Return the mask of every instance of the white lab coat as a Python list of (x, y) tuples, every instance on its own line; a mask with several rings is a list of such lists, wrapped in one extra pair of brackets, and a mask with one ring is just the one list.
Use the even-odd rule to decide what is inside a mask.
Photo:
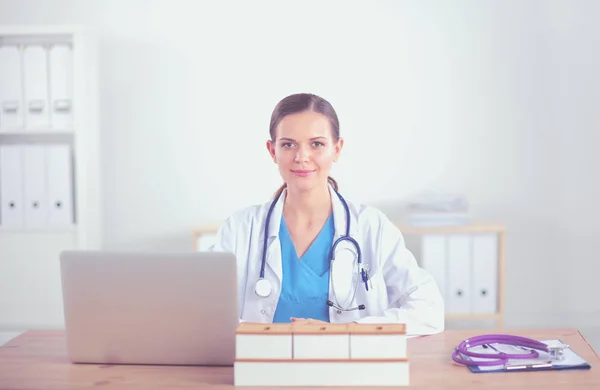
[[(365, 323), (406, 323), (408, 335), (434, 334), (444, 331), (444, 304), (439, 290), (432, 276), (418, 265), (412, 253), (407, 249), (401, 232), (381, 211), (369, 206), (355, 204), (346, 199), (350, 212), (350, 235), (360, 244), (363, 263), (368, 266), (372, 284), (367, 292), (362, 281), (358, 287), (353, 305), (365, 304), (365, 310), (343, 311), (330, 307), (330, 323), (352, 322)], [(228, 218), (218, 231), (215, 244), (210, 249), (232, 253), (237, 257), (238, 280), (238, 308), (240, 321), (271, 323), (277, 306), (282, 282), (281, 248), (278, 236), (285, 195), (285, 189), (273, 210), (270, 221), (265, 270), (265, 278), (271, 282), (272, 290), (270, 297), (261, 298), (256, 295), (254, 288), (260, 272), (264, 238), (264, 227), (271, 201), (238, 211)], [(330, 186), (336, 240), (346, 232), (346, 216), (343, 204)], [(331, 281), (329, 299), (335, 302), (331, 286)], [(335, 273), (335, 280), (341, 277)]]

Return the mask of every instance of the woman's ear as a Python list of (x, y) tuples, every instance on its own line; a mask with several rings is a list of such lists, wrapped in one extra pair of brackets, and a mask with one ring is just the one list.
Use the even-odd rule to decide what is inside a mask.
[(275, 146), (273, 142), (271, 140), (267, 140), (266, 145), (268, 151), (271, 156), (271, 157), (275, 163), (277, 163), (276, 158), (275, 150)]
[(342, 138), (339, 138), (338, 141), (335, 146), (334, 162), (337, 162), (339, 158), (341, 151), (343, 147), (344, 141)]

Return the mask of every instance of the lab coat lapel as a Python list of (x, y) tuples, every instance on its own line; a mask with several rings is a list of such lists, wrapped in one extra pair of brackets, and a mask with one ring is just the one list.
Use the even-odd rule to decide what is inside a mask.
[[(343, 203), (339, 196), (336, 193), (333, 187), (329, 184), (329, 188), (332, 204), (333, 215), (334, 219), (335, 235), (334, 241), (346, 234), (347, 219), (346, 215), (346, 211)], [(350, 205), (348, 205), (350, 213), (350, 237), (356, 238), (358, 226), (358, 222), (356, 216), (356, 214)]]

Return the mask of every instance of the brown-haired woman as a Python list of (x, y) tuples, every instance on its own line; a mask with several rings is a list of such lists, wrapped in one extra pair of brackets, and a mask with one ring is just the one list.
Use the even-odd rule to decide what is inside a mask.
[(267, 150), (278, 168), (284, 183), (267, 203), (246, 208), (229, 217), (219, 231), (213, 250), (231, 252), (236, 256), (238, 267), (238, 303), (240, 320), (265, 323), (294, 321), (319, 322), (406, 323), (408, 333), (417, 335), (438, 333), (444, 330), (444, 303), (433, 277), (418, 266), (413, 256), (406, 248), (403, 237), (397, 227), (380, 211), (372, 207), (346, 201), (339, 193), (338, 183), (330, 176), (331, 165), (338, 160), (343, 146), (337, 114), (329, 101), (313, 94), (301, 93), (288, 96), (276, 105), (270, 120), (270, 138), (266, 143)]

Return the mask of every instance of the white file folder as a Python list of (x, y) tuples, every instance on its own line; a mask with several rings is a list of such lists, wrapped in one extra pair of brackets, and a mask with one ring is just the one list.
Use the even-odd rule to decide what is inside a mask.
[(72, 125), (72, 56), (70, 47), (67, 45), (55, 45), (50, 49), (49, 54), (50, 90), (50, 104), (51, 126), (55, 129), (70, 129)]
[(472, 283), (472, 312), (480, 314), (491, 314), (497, 311), (497, 298), (498, 242), (497, 233), (481, 233), (472, 235), (473, 264), (472, 265), (473, 272)]
[(19, 50), (16, 46), (2, 46), (0, 49), (0, 132), (12, 131), (23, 128), (23, 96), (21, 62), (21, 54)]
[(72, 183), (72, 169), (70, 147), (67, 145), (50, 145), (46, 147), (48, 186), (47, 196), (48, 214), (48, 222), (50, 227), (68, 227), (73, 225), (74, 221)]
[(27, 129), (49, 129), (48, 79), (47, 52), (43, 46), (35, 45), (25, 47), (23, 54), (25, 109), (25, 125)]
[(0, 213), (0, 225), (4, 228), (22, 228), (24, 224), (23, 191), (23, 155), (21, 146), (11, 145), (0, 145), (0, 200), (1, 204)]
[(45, 169), (45, 150), (43, 145), (28, 145), (23, 147), (23, 161), (24, 173), (23, 177), (24, 183), (24, 203), (25, 227), (30, 228), (38, 228), (47, 226), (46, 178)]
[(447, 265), (448, 269), (448, 295), (446, 303), (446, 311), (451, 314), (469, 314), (471, 311), (471, 244), (469, 234), (450, 234), (447, 239), (448, 249)]
[(446, 237), (442, 234), (427, 234), (422, 237), (421, 246), (421, 266), (431, 274), (437, 284), (445, 303), (447, 300), (447, 279), (446, 244)]

